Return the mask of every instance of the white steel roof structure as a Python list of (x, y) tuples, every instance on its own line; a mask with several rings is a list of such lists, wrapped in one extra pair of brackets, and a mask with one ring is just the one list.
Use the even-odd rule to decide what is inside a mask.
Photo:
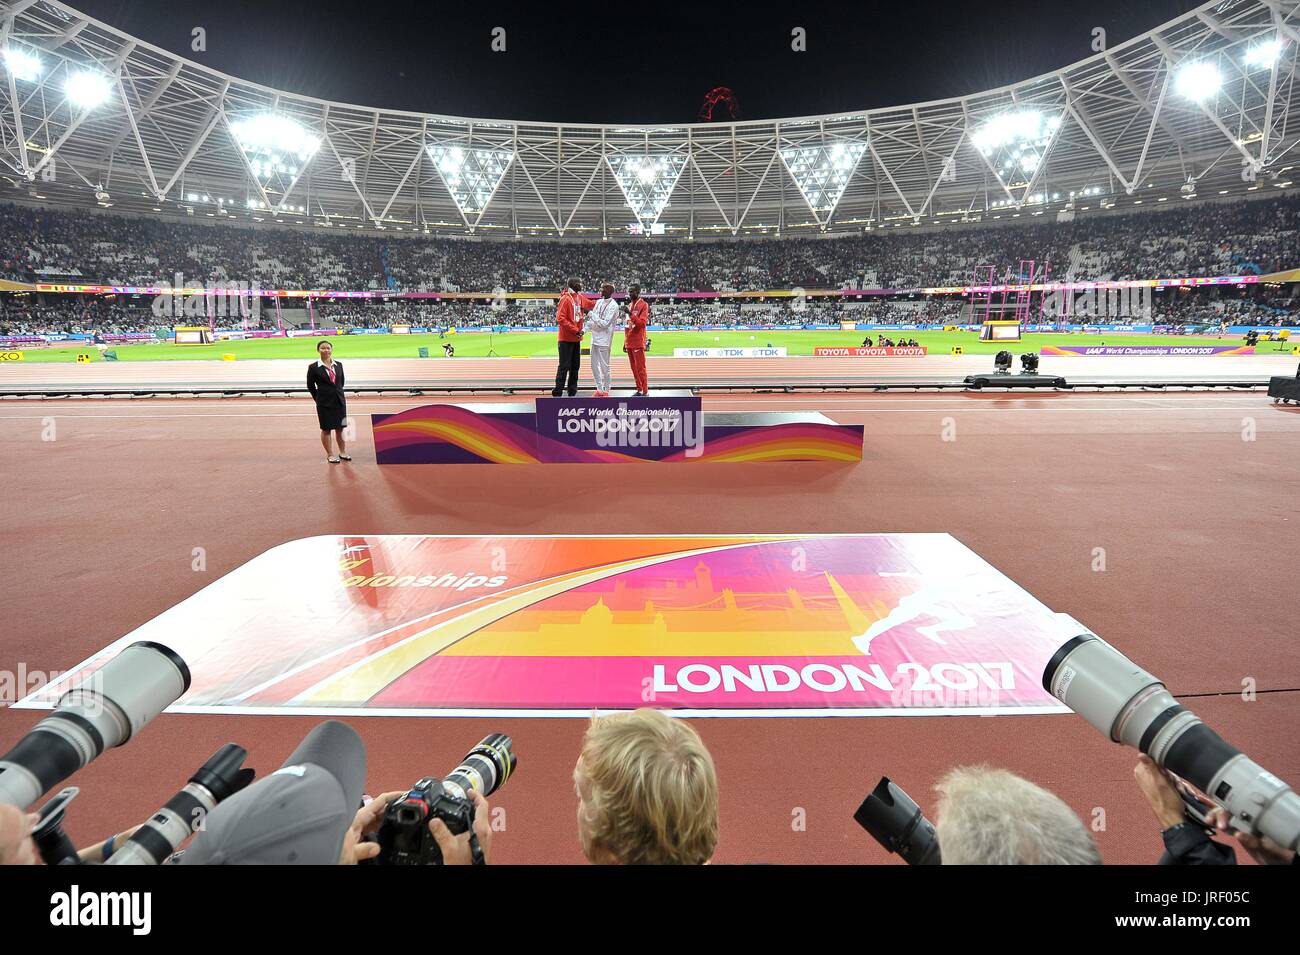
[(229, 76), (142, 42), (53, 0), (9, 0), (0, 4), (0, 160), (0, 197), (154, 212), (424, 233), (599, 238), (638, 232), (697, 238), (766, 234), (806, 235), (1046, 212), (1150, 196), (1177, 199), (1288, 184), (1300, 123), (1291, 123), (1300, 35), (1300, 0), (1226, 0), (1210, 3), (1137, 38), (1050, 74), (958, 98), (843, 114), (772, 120), (645, 127), (476, 119), (404, 112), (337, 103), (279, 91)]

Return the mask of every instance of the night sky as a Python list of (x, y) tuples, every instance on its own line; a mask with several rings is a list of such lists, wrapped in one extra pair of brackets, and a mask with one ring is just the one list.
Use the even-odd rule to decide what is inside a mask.
[[(995, 4), (875, 3), (704, 4), (645, 0), (601, 5), (480, 2), (373, 2), (220, 0), (74, 0), (73, 6), (130, 34), (224, 72), (284, 90), (362, 105), (486, 118), (603, 123), (681, 123), (695, 120), (705, 92), (722, 84), (735, 90), (744, 120), (859, 110), (961, 95), (1021, 80), (1092, 55), (1093, 29), (1101, 26), (1111, 47), (1196, 7), (1195, 3), (1164, 0), (1088, 0), (1076, 3), (1011, 0)], [(807, 29), (807, 53), (791, 51), (791, 29)], [(206, 28), (207, 52), (191, 51), (191, 29)], [(507, 52), (491, 52), (492, 29), (505, 28)]]

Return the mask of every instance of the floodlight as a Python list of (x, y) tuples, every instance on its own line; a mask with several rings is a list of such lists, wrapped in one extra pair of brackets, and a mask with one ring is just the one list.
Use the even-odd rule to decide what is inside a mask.
[[(287, 116), (274, 113), (260, 113), (244, 117), (231, 124), (231, 129), (240, 147), (250, 159), (250, 165), (258, 177), (268, 176), (273, 172), (287, 173), (284, 153), (296, 156), (300, 163), (308, 161), (319, 148), (320, 139), (299, 122)], [(264, 160), (254, 165), (251, 160), (256, 156)]]
[(1203, 100), (1217, 93), (1222, 84), (1222, 76), (1217, 66), (1212, 61), (1202, 60), (1185, 64), (1178, 71), (1175, 80), (1176, 90), (1186, 98), (1196, 101)]
[(685, 165), (685, 156), (679, 152), (668, 152), (656, 156), (614, 153), (604, 157), (629, 207), (643, 223), (655, 223), (667, 206), (670, 195)]
[(1040, 110), (1020, 110), (1000, 113), (992, 117), (971, 135), (971, 142), (987, 157), (999, 148), (1029, 145), (1045, 146), (1060, 123), (1059, 116), (1045, 116)]
[(69, 76), (65, 83), (65, 93), (69, 101), (75, 105), (84, 109), (91, 109), (101, 104), (111, 96), (111, 82), (102, 74), (90, 71), (80, 71)]
[(820, 146), (782, 148), (779, 153), (791, 176), (812, 209), (830, 211), (834, 209), (846, 188), (860, 160), (867, 148), (867, 144), (859, 140), (839, 140)]
[(5, 67), (15, 80), (25, 82), (34, 82), (41, 72), (41, 61), (35, 54), (12, 46), (4, 52)]
[(1247, 66), (1260, 68), (1269, 67), (1277, 60), (1281, 53), (1283, 44), (1280, 39), (1275, 38), (1254, 44), (1247, 51), (1244, 61)]

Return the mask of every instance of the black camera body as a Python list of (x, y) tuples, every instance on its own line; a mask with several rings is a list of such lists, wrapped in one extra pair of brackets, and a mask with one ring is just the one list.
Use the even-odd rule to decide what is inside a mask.
[(429, 830), (429, 823), (434, 819), (440, 819), (454, 836), (472, 831), (474, 819), (474, 805), (459, 787), (450, 786), (435, 777), (424, 777), (402, 798), (389, 805), (378, 833), (378, 840), (381, 850), (378, 862), (383, 865), (442, 865), (441, 850)]
[(369, 838), (380, 844), (380, 854), (369, 863), (383, 865), (441, 865), (443, 861), (440, 849), (429, 830), (429, 822), (439, 818), (453, 836), (468, 833), (474, 864), (483, 864), (484, 857), (473, 831), (475, 805), (470, 798), (470, 790), (476, 790), (485, 797), (492, 795), (511, 775), (517, 764), (511, 738), (505, 734), (491, 733), (469, 751), (463, 762), (442, 779), (430, 776), (420, 779), (408, 793), (388, 806), (378, 832)]

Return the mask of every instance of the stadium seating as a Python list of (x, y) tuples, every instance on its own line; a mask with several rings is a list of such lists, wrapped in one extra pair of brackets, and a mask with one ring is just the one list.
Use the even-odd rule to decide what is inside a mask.
[(755, 239), (699, 242), (627, 240), (609, 243), (457, 239), (416, 236), (394, 237), (219, 222), (199, 223), (1, 204), (0, 214), (0, 278), (137, 285), (173, 282), (177, 272), (190, 282), (241, 281), (267, 288), (416, 291), (560, 289), (571, 275), (611, 281), (620, 289), (638, 281), (647, 292), (863, 287), (906, 288), (968, 284), (977, 265), (1013, 266), (1022, 257), (1051, 262), (1053, 279), (1115, 279), (1265, 273), (1300, 265), (1300, 197), (1286, 195), (1244, 202), (1196, 202), (1157, 212), (1081, 215), (1071, 222), (955, 224), (940, 231), (913, 231), (908, 225), (846, 238)]

